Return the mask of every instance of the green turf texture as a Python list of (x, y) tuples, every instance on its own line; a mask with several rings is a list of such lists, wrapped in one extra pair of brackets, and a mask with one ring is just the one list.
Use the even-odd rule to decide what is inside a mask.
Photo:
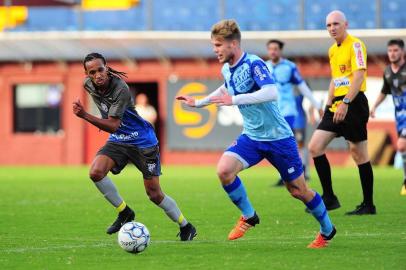
[[(307, 249), (306, 245), (312, 241), (318, 230), (318, 225), (311, 215), (305, 213), (303, 203), (292, 198), (284, 188), (270, 187), (278, 179), (275, 169), (268, 167), (254, 167), (240, 174), (251, 200), (261, 219), (261, 223), (242, 239), (231, 242), (225, 239), (239, 216), (239, 211), (230, 201), (218, 182), (214, 167), (194, 167), (171, 166), (164, 167), (161, 182), (163, 190), (175, 199), (186, 217), (198, 228), (198, 235), (193, 242), (184, 243), (177, 240), (178, 227), (168, 219), (161, 209), (150, 202), (145, 194), (140, 174), (134, 167), (128, 167), (118, 176), (112, 176), (124, 199), (136, 212), (136, 219), (146, 225), (150, 231), (152, 242), (146, 251), (137, 255), (127, 253), (120, 249), (116, 241), (116, 235), (110, 236), (105, 233), (105, 228), (116, 218), (116, 212), (103, 198), (88, 178), (86, 167), (50, 168), (0, 167), (0, 269), (206, 269), (406, 269), (406, 196), (399, 195), (403, 172), (389, 168), (374, 168), (375, 180), (375, 202), (378, 214), (374, 216), (344, 216), (345, 212), (354, 208), (362, 199), (358, 170), (351, 168), (333, 168), (333, 185), (342, 205), (340, 209), (331, 212), (331, 217), (337, 228), (338, 233), (328, 248), (320, 250)], [(320, 184), (313, 170), (310, 187), (320, 191)]]

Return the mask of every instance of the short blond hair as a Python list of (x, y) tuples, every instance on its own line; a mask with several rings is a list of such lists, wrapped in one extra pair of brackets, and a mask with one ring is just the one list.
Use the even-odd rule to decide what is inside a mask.
[(233, 40), (241, 41), (241, 33), (238, 25), (236, 21), (232, 19), (225, 19), (227, 20), (222, 20), (212, 26), (211, 33), (211, 37), (214, 38), (218, 38), (230, 41)]

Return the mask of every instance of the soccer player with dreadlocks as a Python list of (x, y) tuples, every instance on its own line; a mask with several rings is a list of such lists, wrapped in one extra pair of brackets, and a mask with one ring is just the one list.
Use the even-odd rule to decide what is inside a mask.
[(150, 200), (164, 210), (170, 219), (179, 224), (180, 230), (179, 236), (182, 241), (191, 241), (196, 235), (196, 228), (186, 220), (174, 200), (162, 191), (159, 182), (159, 177), (161, 173), (160, 159), (158, 143), (153, 127), (145, 120), (139, 116), (134, 107), (134, 103), (130, 94), (128, 85), (123, 79), (126, 73), (115, 70), (107, 65), (105, 58), (99, 53), (91, 53), (84, 58), (83, 65), (87, 76), (84, 82), (84, 89), (89, 93), (100, 112), (102, 117), (100, 118), (90, 114), (85, 110), (79, 99), (73, 103), (73, 114), (83, 119), (102, 130), (110, 133), (108, 141), (98, 152), (90, 168), (90, 177), (97, 188), (104, 196), (118, 211), (118, 217), (107, 230), (108, 234), (117, 233), (123, 224), (134, 219), (135, 213), (123, 200), (111, 179), (107, 175), (110, 170), (114, 174), (118, 174), (130, 161), (142, 172), (146, 192)]

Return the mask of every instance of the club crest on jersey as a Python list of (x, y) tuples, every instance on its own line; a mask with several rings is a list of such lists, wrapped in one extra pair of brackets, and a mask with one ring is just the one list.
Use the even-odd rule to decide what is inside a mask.
[(108, 112), (108, 108), (106, 104), (102, 103), (101, 104), (102, 109), (104, 112)]
[(339, 65), (339, 68), (342, 74), (343, 73), (346, 71), (346, 65)]

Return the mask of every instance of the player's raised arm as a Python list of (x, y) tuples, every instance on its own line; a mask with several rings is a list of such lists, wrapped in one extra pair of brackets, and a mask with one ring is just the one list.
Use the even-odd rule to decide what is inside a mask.
[(73, 102), (73, 113), (78, 117), (83, 119), (102, 130), (110, 133), (114, 133), (119, 127), (122, 121), (118, 118), (112, 117), (110, 116), (106, 119), (102, 119), (92, 115), (87, 112), (86, 111), (81, 103), (79, 99), (77, 99), (77, 100)]
[(196, 99), (193, 97), (184, 95), (178, 96), (177, 95), (176, 99), (181, 101), (185, 104), (191, 107), (196, 107), (198, 108), (206, 106), (214, 103), (216, 103), (211, 100), (215, 97), (224, 95), (227, 91), (227, 90), (224, 84), (223, 84), (207, 96), (201, 99)]

